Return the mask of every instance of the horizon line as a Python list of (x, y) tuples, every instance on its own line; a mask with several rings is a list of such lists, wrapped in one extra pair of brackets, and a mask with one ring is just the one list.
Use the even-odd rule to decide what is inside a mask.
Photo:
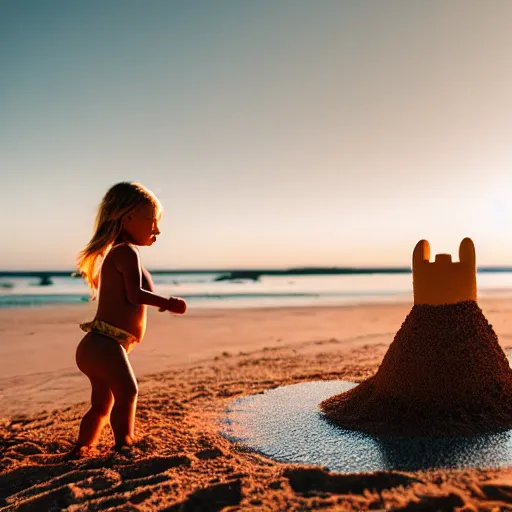
[[(322, 274), (326, 275), (331, 274), (343, 274), (398, 273), (412, 273), (412, 266), (302, 266), (300, 267), (278, 268), (243, 268), (239, 269), (227, 268), (200, 268), (178, 269), (147, 269), (152, 274), (158, 275), (167, 274), (213, 274), (228, 275), (241, 278), (245, 275), (280, 275), (301, 274), (305, 275)], [(17, 270), (0, 270), (0, 278), (11, 277), (80, 277), (76, 270), (54, 270), (50, 269), (28, 270), (19, 269)], [(512, 272), (512, 266), (508, 265), (483, 265), (476, 268), (477, 272)]]

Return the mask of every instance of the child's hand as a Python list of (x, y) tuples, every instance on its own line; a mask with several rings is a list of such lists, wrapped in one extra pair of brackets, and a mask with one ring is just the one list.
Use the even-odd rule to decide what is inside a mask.
[(186, 310), (187, 306), (185, 300), (175, 297), (170, 297), (168, 300), (168, 305), (165, 309), (160, 307), (159, 311), (169, 311), (176, 314), (184, 314)]

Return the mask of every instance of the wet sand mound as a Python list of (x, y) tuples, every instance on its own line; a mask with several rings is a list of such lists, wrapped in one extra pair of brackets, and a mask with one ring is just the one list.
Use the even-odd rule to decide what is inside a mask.
[(320, 406), (326, 417), (342, 427), (382, 435), (438, 435), (443, 436), (470, 435), (512, 428), (512, 371), (492, 327), (475, 301), (465, 301), (454, 304), (438, 305), (415, 304), (397, 333), (376, 374), (351, 390), (323, 401)]

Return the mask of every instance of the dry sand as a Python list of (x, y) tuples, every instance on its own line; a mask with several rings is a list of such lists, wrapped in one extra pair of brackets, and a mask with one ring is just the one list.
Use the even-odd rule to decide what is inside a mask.
[[(60, 455), (72, 446), (82, 414), (87, 410), (88, 382), (74, 366), (74, 350), (81, 336), (77, 323), (92, 318), (93, 305), (27, 310), (1, 310), (0, 318), (0, 510), (170, 510), (174, 511), (229, 510), (512, 510), (512, 469), (447, 470), (343, 475), (305, 466), (280, 464), (232, 445), (218, 433), (217, 423), (226, 404), (236, 397), (261, 391), (280, 385), (320, 379), (341, 379), (360, 382), (375, 373), (387, 349), (411, 307), (410, 303), (346, 307), (224, 310), (192, 310), (182, 318), (151, 311), (146, 339), (130, 356), (141, 387), (136, 425), (136, 448), (132, 459), (110, 453), (111, 431), (105, 431), (95, 456), (66, 463)], [(512, 349), (512, 300), (488, 300), (478, 302), (506, 350)]]

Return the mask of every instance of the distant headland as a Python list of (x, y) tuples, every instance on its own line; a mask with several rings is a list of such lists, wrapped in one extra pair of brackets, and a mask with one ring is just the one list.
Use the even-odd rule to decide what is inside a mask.
[[(156, 275), (216, 275), (214, 281), (250, 280), (257, 281), (263, 276), (307, 276), (340, 275), (387, 274), (404, 274), (411, 273), (411, 267), (298, 267), (286, 269), (160, 269), (150, 270), (151, 274)], [(0, 271), (0, 278), (39, 278), (41, 286), (47, 286), (52, 284), (52, 278), (67, 277), (79, 278), (80, 276), (76, 271), (68, 270), (14, 270), (10, 271)], [(512, 266), (484, 266), (477, 269), (478, 273), (491, 273), (512, 272)]]

